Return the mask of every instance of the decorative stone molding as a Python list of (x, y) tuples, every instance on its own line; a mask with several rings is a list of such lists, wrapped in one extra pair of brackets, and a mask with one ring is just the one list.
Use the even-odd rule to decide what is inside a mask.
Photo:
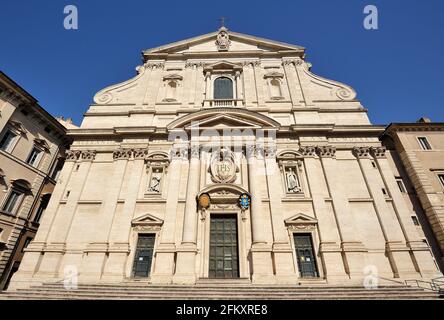
[(150, 70), (157, 69), (164, 69), (165, 65), (165, 63), (159, 62), (155, 63), (146, 63), (145, 66), (146, 69), (152, 69)]
[(303, 64), (303, 60), (301, 59), (284, 59), (282, 63), (283, 66), (289, 65), (294, 64), (292, 65), (298, 66)]
[(96, 151), (82, 151), (81, 154), (81, 159), (84, 160), (90, 161), (94, 161), (96, 156)]
[(131, 223), (133, 230), (140, 232), (141, 231), (160, 231), (162, 227), (163, 223), (163, 220), (151, 214), (146, 214), (142, 216), (134, 219), (133, 219)]
[(252, 61), (244, 61), (240, 63), (243, 67), (249, 67), (247, 66), (254, 67), (260, 67), (261, 65), (261, 61), (259, 60), (254, 60)]
[(191, 146), (190, 151), (191, 156), (192, 158), (196, 158), (198, 159), (200, 158), (201, 148), (202, 150), (201, 146)]
[(201, 68), (205, 67), (206, 64), (203, 62), (188, 62), (185, 64), (185, 68), (188, 69)]
[(144, 148), (141, 148), (137, 149), (133, 149), (132, 151), (134, 159), (145, 159), (148, 155), (148, 149)]
[(385, 158), (386, 156), (386, 148), (384, 147), (372, 147), (371, 149), (370, 147), (370, 152), (373, 157), (378, 159), (379, 158)]
[(82, 151), (76, 150), (67, 150), (66, 153), (66, 160), (67, 162), (72, 161), (76, 161), (80, 158), (81, 152)]
[(316, 147), (316, 151), (319, 156), (323, 158), (331, 158), (335, 157), (336, 152), (336, 148), (332, 146), (318, 146), (320, 147)]
[(116, 160), (128, 159), (131, 158), (131, 153), (132, 155), (131, 149), (118, 149), (113, 152), (113, 159)]
[(223, 148), (222, 150), (213, 152), (211, 157), (210, 168), (211, 177), (214, 183), (233, 183), (236, 179), (237, 175), (236, 175), (239, 170), (235, 162), (235, 155), (231, 150)]
[(246, 155), (247, 159), (249, 159), (255, 156), (256, 156), (256, 146), (254, 145), (247, 145), (246, 148)]
[(229, 39), (228, 29), (224, 27), (221, 27), (217, 36), (216, 45), (218, 49), (218, 51), (228, 51), (231, 44), (230, 37)]
[(354, 147), (352, 153), (358, 158), (367, 158), (369, 156), (370, 152), (370, 147)]
[(286, 224), (288, 230), (293, 231), (315, 231), (317, 226), (318, 222), (317, 220), (309, 216), (302, 213), (300, 213), (286, 220), (285, 221), (285, 226)]
[(314, 146), (301, 146), (299, 150), (303, 157), (315, 157), (316, 155), (316, 147)]

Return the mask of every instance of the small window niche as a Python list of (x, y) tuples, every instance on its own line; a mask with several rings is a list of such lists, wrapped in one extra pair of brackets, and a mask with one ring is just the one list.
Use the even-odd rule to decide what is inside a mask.
[(162, 102), (169, 103), (173, 103), (178, 102), (178, 90), (183, 79), (183, 77), (177, 74), (172, 74), (163, 78), (165, 91), (164, 92), (164, 97), (162, 101)]
[(432, 150), (432, 146), (431, 145), (426, 137), (419, 137), (417, 138), (420, 145), (422, 149), (423, 150), (427, 151), (428, 150)]
[(270, 99), (273, 100), (284, 100), (283, 87), (283, 80), (284, 76), (282, 73), (276, 72), (270, 72), (265, 75), (264, 78), (266, 80)]

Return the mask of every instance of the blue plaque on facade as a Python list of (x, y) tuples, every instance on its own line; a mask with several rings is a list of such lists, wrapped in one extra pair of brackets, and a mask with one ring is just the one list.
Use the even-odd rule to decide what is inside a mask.
[(239, 204), (241, 208), (245, 210), (249, 208), (250, 206), (251, 200), (249, 195), (247, 194), (242, 194), (239, 198)]

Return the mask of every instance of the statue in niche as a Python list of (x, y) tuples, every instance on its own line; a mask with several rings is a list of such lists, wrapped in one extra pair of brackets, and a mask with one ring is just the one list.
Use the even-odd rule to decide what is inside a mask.
[(298, 193), (302, 191), (302, 188), (301, 188), (299, 179), (295, 171), (294, 172), (292, 167), (291, 167), (286, 170), (286, 175), (285, 173), (287, 185), (287, 192), (290, 193)]
[(154, 168), (151, 177), (151, 179), (148, 191), (151, 192), (156, 193), (160, 193), (160, 188), (162, 176), (162, 169), (158, 168)]

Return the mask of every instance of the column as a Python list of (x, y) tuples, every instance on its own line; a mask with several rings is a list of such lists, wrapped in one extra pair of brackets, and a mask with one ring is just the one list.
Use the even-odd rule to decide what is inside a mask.
[(85, 251), (87, 254), (82, 269), (81, 276), (82, 280), (97, 281), (101, 278), (106, 255), (109, 248), (109, 234), (111, 230), (113, 220), (126, 168), (128, 161), (132, 154), (131, 149), (120, 149), (113, 152), (114, 168), (110, 185), (104, 187), (106, 190), (103, 202), (100, 211), (100, 216), (103, 217), (101, 226), (97, 230), (95, 237), (95, 241), (89, 243)]
[[(399, 277), (401, 275), (411, 276), (416, 274), (410, 255), (409, 249), (406, 245), (403, 235), (398, 222), (389, 209), (386, 198), (382, 192), (382, 186), (379, 177), (379, 171), (375, 170), (372, 165), (369, 157), (370, 151), (370, 147), (354, 147), (353, 152), (357, 158), (370, 195), (373, 200), (374, 207), (386, 242), (385, 246), (392, 270), (391, 276)], [(379, 270), (378, 273), (383, 274), (385, 270)], [(383, 255), (380, 260), (385, 259)]]
[(126, 172), (123, 176), (122, 184), (126, 181), (132, 183), (127, 183), (128, 187), (125, 194), (119, 193), (118, 197), (125, 200), (119, 217), (117, 216), (113, 219), (111, 228), (108, 235), (108, 256), (104, 267), (102, 279), (108, 281), (122, 281), (126, 276), (126, 271), (125, 269), (130, 251), (130, 247), (129, 240), (132, 232), (131, 223), (134, 218), (141, 180), (145, 172), (145, 159), (148, 153), (148, 149), (136, 149), (131, 151), (133, 157), (128, 160)]
[(197, 202), (196, 197), (199, 191), (200, 173), (200, 146), (192, 146), (189, 164), (188, 181), (186, 197), (186, 201), (181, 246), (177, 251), (177, 255), (176, 272), (174, 278), (174, 283), (193, 284), (196, 282), (196, 269), (195, 271), (197, 248), (197, 225), (198, 221), (197, 206)]
[(404, 236), (414, 258), (414, 263), (416, 263), (418, 270), (423, 278), (430, 279), (440, 276), (440, 272), (437, 269), (433, 259), (431, 251), (427, 244), (422, 241), (411, 219), (411, 216), (408, 208), (396, 182), (394, 175), (387, 160), (385, 154), (387, 150), (383, 147), (375, 147), (371, 149), (371, 153), (375, 160), (388, 192), (391, 198), (398, 221), (401, 226)]
[(294, 64), (296, 62), (293, 60), (284, 60), (283, 62), (283, 66), (286, 77), (287, 85), (292, 103), (293, 106), (301, 106), (301, 101), (305, 100), (304, 99), (301, 89), (301, 85), (298, 78)]
[(341, 248), (344, 255), (347, 269), (351, 278), (362, 279), (363, 275), (363, 269), (365, 266), (365, 257), (364, 253), (367, 252), (357, 233), (353, 215), (349, 206), (348, 198), (345, 195), (341, 179), (341, 174), (337, 169), (335, 156), (336, 152), (335, 147), (329, 146), (321, 146), (316, 149), (321, 161), (325, 176), (327, 185), (331, 195), (334, 210), (341, 239)]
[[(262, 209), (262, 197), (260, 193), (260, 182), (258, 178), (261, 174), (259, 169), (256, 148), (255, 146), (247, 146), (248, 176), (249, 184), (249, 188), (251, 196), (251, 202), (250, 215), (252, 231), (252, 245), (251, 252), (253, 273), (252, 280), (256, 283), (269, 283), (274, 280), (271, 253), (272, 248), (267, 242), (265, 236), (265, 232), (263, 228), (264, 219)], [(264, 150), (258, 150), (259, 152)]]
[(186, 155), (186, 150), (177, 145), (173, 147), (171, 154), (172, 158), (168, 174), (168, 179), (167, 198), (165, 218), (160, 237), (160, 241), (155, 254), (155, 262), (154, 271), (151, 277), (151, 281), (154, 283), (171, 283), (174, 270), (174, 263), (176, 250), (175, 239), (175, 231), (177, 211), (179, 195), (180, 177), (183, 159)]
[(324, 265), (324, 274), (329, 283), (334, 282), (340, 283), (349, 278), (346, 270), (346, 266), (342, 254), (341, 241), (337, 224), (334, 213), (326, 204), (326, 199), (330, 196), (325, 182), (325, 178), (322, 170), (322, 166), (319, 160), (315, 158), (316, 154), (316, 148), (312, 146), (305, 146), (300, 148), (300, 152), (303, 154), (308, 183), (312, 199), (315, 216), (318, 221), (319, 238), (320, 240), (319, 251), (322, 261), (322, 265), (318, 265), (320, 269)]
[(277, 187), (282, 184), (280, 177), (280, 171), (276, 159), (276, 147), (271, 145), (266, 152), (266, 156), (265, 160), (266, 170), (267, 187), (269, 195), (273, 237), (274, 242), (272, 248), (277, 283), (295, 283), (298, 277), (294, 264), (293, 255), (293, 250), (290, 243), (288, 232), (285, 226), (284, 221), (282, 203), (282, 192), (280, 192), (281, 188)]
[(45, 249), (47, 239), (56, 216), (59, 205), (64, 195), (68, 182), (70, 179), (73, 169), (80, 154), (80, 151), (67, 151), (67, 157), (52, 195), (49, 203), (42, 218), (38, 231), (33, 241), (30, 243), (22, 260), (19, 271), (15, 273), (9, 286), (10, 289), (14, 289), (28, 286), (30, 283), (38, 280), (32, 278), (37, 270), (42, 253)]
[(258, 107), (264, 107), (265, 105), (265, 99), (264, 86), (263, 77), (262, 79), (261, 65), (260, 61), (254, 61), (253, 64), (254, 76), (255, 80), (255, 84), (257, 95), (258, 103)]

